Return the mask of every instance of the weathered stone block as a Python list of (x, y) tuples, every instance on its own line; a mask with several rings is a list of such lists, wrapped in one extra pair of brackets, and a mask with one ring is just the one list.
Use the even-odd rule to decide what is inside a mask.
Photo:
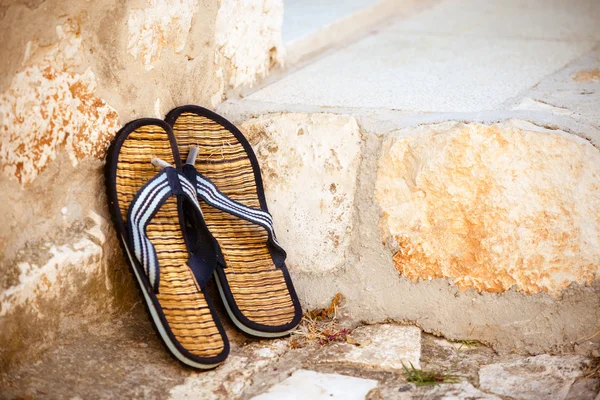
[(385, 139), (378, 171), (375, 199), (383, 212), (380, 225), (384, 240), (393, 248), (395, 266), (402, 275), (414, 281), (449, 278), (462, 290), (472, 288), (478, 291), (503, 292), (511, 289), (530, 294), (544, 292), (557, 296), (570, 285), (591, 283), (600, 271), (600, 165), (600, 152), (584, 139), (558, 131), (549, 131), (520, 122), (489, 125), (448, 122), (443, 124), (405, 129)]
[(154, 68), (153, 62), (160, 59), (162, 51), (165, 47), (170, 47), (177, 53), (182, 53), (192, 24), (192, 18), (198, 7), (198, 2), (191, 0), (178, 0), (174, 1), (160, 0), (148, 0), (143, 8), (134, 8), (129, 10), (127, 21), (129, 38), (128, 36), (127, 52), (135, 59), (140, 59), (147, 71)]
[(420, 368), (421, 346), (421, 331), (418, 327), (387, 324), (362, 326), (352, 332), (351, 337), (358, 345), (345, 343), (335, 344), (326, 349), (320, 362), (329, 363), (347, 363), (369, 368), (387, 370), (403, 371), (405, 365), (410, 368), (411, 363), (415, 368)]
[(277, 361), (279, 357), (283, 355), (287, 349), (287, 343), (284, 339), (265, 343), (259, 343), (240, 349), (243, 355), (235, 354), (230, 355), (224, 363), (217, 370), (195, 373), (188, 377), (183, 384), (173, 387), (170, 391), (169, 395), (170, 400), (181, 400), (195, 398), (215, 400), (227, 398), (240, 398), (245, 390), (252, 385), (255, 375), (264, 370)]
[(56, 41), (51, 46), (42, 46), (35, 40), (27, 43), (23, 70), (14, 75), (8, 88), (0, 94), (0, 171), (24, 184), (29, 183), (54, 159), (61, 146), (65, 145), (73, 163), (90, 156), (103, 158), (108, 145), (118, 128), (119, 121), (117, 112), (103, 100), (95, 95), (97, 83), (95, 74), (88, 68), (82, 73), (75, 72), (83, 64), (84, 50), (78, 24), (72, 21), (56, 27)]
[(480, 388), (485, 391), (508, 397), (529, 400), (543, 399), (561, 400), (566, 398), (572, 385), (577, 377), (581, 377), (589, 367), (589, 361), (579, 356), (557, 356), (542, 355), (514, 361), (483, 366), (480, 370)]
[(326, 374), (308, 370), (298, 370), (289, 377), (280, 383), (270, 388), (267, 392), (251, 398), (255, 400), (292, 400), (300, 398), (319, 400), (335, 399), (358, 400), (365, 399), (370, 390), (377, 386), (377, 381), (370, 379), (366, 379), (337, 374)]
[(291, 114), (264, 115), (245, 122), (241, 126), (252, 145), (260, 162), (269, 210), (273, 214), (278, 237), (288, 253), (288, 265), (295, 271), (322, 273), (339, 267), (344, 262), (349, 249), (357, 171), (360, 159), (360, 133), (358, 125), (353, 118), (327, 114)]
[(265, 0), (245, 2), (227, 0), (222, 2), (217, 15), (215, 34), (216, 47), (215, 62), (217, 66), (217, 76), (224, 90), (237, 88), (241, 86), (251, 86), (267, 75), (271, 68), (282, 61), (281, 29), (283, 18), (283, 0)]

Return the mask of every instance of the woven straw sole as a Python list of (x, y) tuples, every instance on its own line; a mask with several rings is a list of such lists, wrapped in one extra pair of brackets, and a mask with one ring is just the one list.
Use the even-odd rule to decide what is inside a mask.
[[(219, 244), (226, 263), (226, 268), (217, 271), (217, 283), (227, 309), (234, 322), (239, 328), (252, 335), (264, 337), (278, 337), (289, 333), (301, 319), (301, 309), (286, 268), (276, 268), (266, 244), (268, 237), (265, 229), (200, 202), (207, 226)], [(262, 184), (255, 171), (259, 165), (253, 165), (248, 153), (252, 151), (239, 132), (237, 136), (232, 133), (232, 126), (225, 127), (217, 115), (199, 107), (185, 106), (172, 111), (167, 118), (173, 129), (183, 161), (192, 145), (198, 147), (199, 151), (195, 166), (199, 172), (212, 181), (225, 195), (249, 207), (267, 209), (263, 199), (261, 203)]]
[[(156, 251), (160, 268), (159, 293), (155, 294), (150, 289), (142, 268), (131, 256), (131, 249), (123, 238), (124, 246), (158, 332), (170, 351), (182, 362), (196, 368), (213, 368), (226, 357), (228, 350), (228, 343), (211, 303), (202, 292), (187, 264), (189, 256), (180, 223), (180, 205), (177, 197), (172, 197), (165, 203), (148, 224), (146, 232)], [(114, 180), (116, 200), (113, 206), (122, 222), (126, 223), (127, 211), (132, 200), (141, 187), (159, 171), (150, 162), (151, 158), (158, 157), (171, 164), (176, 164), (172, 143), (168, 133), (169, 127), (151, 123), (147, 123), (130, 130), (127, 125), (119, 135), (120, 141), (114, 167)], [(125, 238), (126, 234), (122, 232), (121, 237)]]

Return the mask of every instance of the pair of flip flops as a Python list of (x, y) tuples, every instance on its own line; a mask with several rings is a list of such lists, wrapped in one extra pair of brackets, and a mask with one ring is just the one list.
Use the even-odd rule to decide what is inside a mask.
[(258, 163), (249, 143), (235, 126), (217, 114), (198, 106), (182, 106), (171, 111), (164, 121), (156, 119), (139, 119), (124, 126), (118, 133), (108, 151), (106, 166), (107, 195), (114, 223), (154, 324), (160, 336), (172, 354), (183, 363), (194, 368), (207, 369), (218, 366), (229, 354), (229, 342), (211, 300), (204, 289), (213, 276), (228, 314), (237, 328), (250, 335), (267, 338), (284, 336), (294, 329), (301, 319), (301, 308), (284, 261), (286, 255), (275, 237), (272, 218), (268, 212)]

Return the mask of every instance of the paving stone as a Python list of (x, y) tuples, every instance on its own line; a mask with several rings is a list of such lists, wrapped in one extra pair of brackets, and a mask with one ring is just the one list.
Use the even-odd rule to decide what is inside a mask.
[(267, 392), (253, 398), (255, 400), (278, 400), (309, 399), (313, 400), (328, 399), (360, 400), (364, 399), (368, 392), (377, 386), (377, 381), (369, 379), (365, 379), (336, 374), (326, 374), (308, 370), (298, 370), (282, 382), (270, 388)]
[(600, 16), (600, 3), (596, 0), (578, 0), (574, 1), (554, 0), (513, 0), (491, 1), (467, 0), (448, 0), (439, 2), (424, 12), (402, 21), (395, 26), (397, 31), (443, 34), (460, 34), (477, 36), (553, 40), (600, 40), (600, 30), (598, 30), (598, 20)]
[(480, 343), (474, 342), (451, 342), (443, 338), (436, 337), (429, 334), (422, 334), (421, 349), (421, 362), (422, 368), (427, 369), (433, 368), (438, 369), (445, 369), (467, 380), (472, 384), (478, 386), (479, 382), (479, 372), (480, 366), (498, 362), (498, 355), (490, 348)]
[[(248, 99), (272, 103), (336, 107), (386, 109), (437, 112), (470, 112), (499, 109), (502, 104), (593, 48), (599, 34), (594, 17), (600, 10), (600, 3), (590, 0), (575, 8), (566, 1), (538, 4), (532, 7), (516, 1), (489, 6), (489, 2), (469, 1), (447, 1), (442, 4), (442, 13), (436, 8), (420, 17), (425, 19), (419, 23), (419, 15), (406, 20), (399, 19), (396, 24), (316, 62), (252, 94)], [(546, 21), (539, 24), (506, 23), (506, 21), (541, 21)]]
[(597, 395), (600, 395), (600, 379), (596, 377), (583, 375), (585, 376), (578, 378), (575, 382), (571, 387), (565, 400), (595, 400)]
[[(519, 110), (544, 111), (557, 115), (563, 115), (596, 127), (600, 125), (600, 85), (598, 81), (600, 77), (600, 49), (591, 52), (569, 64), (564, 68), (542, 80), (530, 90), (525, 93), (523, 97), (512, 108)], [(592, 129), (589, 135), (596, 145), (600, 145), (600, 131)]]
[(423, 394), (423, 397), (428, 398), (433, 398), (443, 400), (475, 400), (479, 399), (492, 400), (499, 400), (501, 399), (497, 396), (482, 392), (469, 383), (467, 382), (462, 382), (458, 384), (446, 385), (445, 384), (436, 386), (432, 389)]
[(173, 387), (170, 392), (170, 400), (199, 399), (223, 399), (238, 398), (252, 383), (255, 375), (276, 361), (287, 350), (287, 340), (278, 340), (273, 342), (261, 343), (237, 349), (237, 354), (233, 354), (217, 369), (210, 371), (195, 373), (186, 379), (183, 384)]
[(500, 395), (526, 400), (546, 399), (559, 400), (566, 399), (571, 388), (577, 377), (581, 376), (589, 365), (587, 360), (583, 357), (574, 355), (566, 356), (552, 356), (546, 354), (508, 362), (499, 363), (483, 366), (480, 370), (480, 390)]
[(416, 368), (420, 368), (421, 340), (421, 332), (419, 328), (412, 326), (406, 326), (387, 324), (362, 326), (353, 331), (350, 337), (361, 345), (356, 345), (345, 343), (334, 344), (325, 350), (323, 357), (320, 361), (326, 363), (349, 363), (369, 368), (388, 370), (403, 370), (403, 362), (406, 366), (411, 362)]

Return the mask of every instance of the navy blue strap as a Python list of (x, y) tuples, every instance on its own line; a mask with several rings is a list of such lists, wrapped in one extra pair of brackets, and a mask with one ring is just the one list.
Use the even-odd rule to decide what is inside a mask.
[[(152, 289), (158, 294), (160, 268), (155, 248), (147, 236), (146, 229), (152, 219), (170, 196), (181, 195), (188, 199), (194, 210), (202, 217), (202, 212), (198, 203), (194, 187), (184, 176), (171, 166), (165, 166), (161, 171), (140, 188), (130, 205), (128, 210), (127, 221), (129, 237), (129, 242), (133, 248), (134, 256), (143, 268)], [(192, 256), (187, 263), (195, 270), (203, 269), (198, 265), (203, 260)], [(212, 269), (216, 266), (214, 261)]]
[(197, 196), (211, 206), (259, 226), (263, 227), (266, 231), (268, 235), (267, 245), (269, 249), (275, 265), (278, 267), (282, 266), (286, 258), (286, 252), (277, 241), (274, 230), (272, 217), (269, 213), (262, 210), (249, 207), (229, 198), (218, 189), (215, 184), (197, 171), (190, 161), (188, 156), (188, 162), (183, 167), (183, 172), (189, 182), (195, 186)]

